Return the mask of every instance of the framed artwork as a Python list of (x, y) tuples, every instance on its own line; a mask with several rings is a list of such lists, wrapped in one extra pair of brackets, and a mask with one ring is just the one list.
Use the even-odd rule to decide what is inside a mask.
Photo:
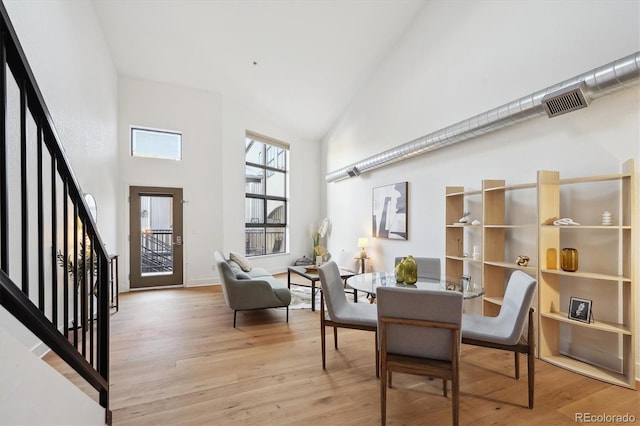
[(399, 183), (378, 187), (373, 189), (372, 207), (372, 237), (404, 240), (408, 239), (407, 225), (408, 211), (408, 182), (401, 182)]
[(570, 300), (568, 317), (574, 320), (589, 323), (592, 321), (592, 302), (591, 300), (574, 297), (571, 297)]

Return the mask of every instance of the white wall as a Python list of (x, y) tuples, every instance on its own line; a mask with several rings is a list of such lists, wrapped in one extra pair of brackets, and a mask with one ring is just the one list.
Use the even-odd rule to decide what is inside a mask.
[[(180, 187), (184, 189), (184, 233), (185, 284), (189, 286), (219, 283), (217, 272), (213, 268), (213, 250), (222, 250), (227, 257), (230, 250), (244, 253), (245, 135), (247, 129), (291, 144), (291, 188), (290, 227), (292, 238), (289, 254), (269, 256), (254, 259), (252, 263), (274, 272), (282, 271), (310, 245), (310, 239), (305, 237), (308, 232), (309, 223), (317, 221), (319, 200), (317, 196), (320, 178), (318, 155), (320, 145), (318, 141), (305, 141), (275, 126), (249, 109), (223, 98), (220, 94), (194, 90), (120, 75), (119, 88), (120, 199), (118, 227), (120, 231), (118, 237), (123, 271), (121, 289), (128, 289), (129, 252), (128, 243), (129, 215), (128, 193), (131, 185)], [(183, 132), (183, 160), (177, 161), (130, 157), (128, 149), (131, 125)]]
[[(98, 212), (98, 227), (108, 251), (115, 250), (116, 225), (115, 220), (115, 198), (118, 167), (117, 163), (116, 124), (117, 115), (116, 84), (117, 76), (107, 47), (91, 4), (87, 2), (64, 2), (3, 0), (12, 22), (52, 117), (61, 141), (83, 192), (90, 192), (96, 197)], [(2, 309), (0, 313), (0, 323), (28, 348), (32, 348), (40, 342)], [(9, 188), (19, 188), (19, 179), (9, 184)], [(13, 191), (9, 197), (15, 198)]]
[(0, 358), (2, 362), (0, 370), (0, 382), (2, 386), (0, 394), (0, 425), (79, 425), (84, 426), (105, 424), (105, 409), (83, 391), (48, 364), (42, 361), (29, 351), (10, 334), (0, 327)]
[[(640, 50), (640, 3), (633, 1), (566, 1), (558, 2), (430, 1), (426, 5), (404, 37), (361, 91), (323, 144), (327, 173), (445, 127)], [(405, 161), (326, 186), (326, 209), (334, 225), (328, 248), (333, 252), (357, 253), (357, 237), (371, 235), (371, 188), (402, 181), (409, 181), (409, 241), (370, 240), (371, 268), (389, 271), (396, 255), (444, 256), (444, 203), (445, 185), (456, 185), (479, 189), (482, 179), (504, 179), (509, 183), (535, 182), (537, 170), (559, 170), (564, 177), (618, 172), (623, 161), (634, 157), (637, 171), (640, 167), (639, 91), (636, 87), (594, 101), (589, 108), (552, 119), (542, 118)], [(640, 254), (636, 254), (636, 265), (640, 264)]]
[[(186, 285), (194, 285), (209, 282), (212, 275), (212, 243), (221, 239), (223, 222), (220, 218), (220, 202), (223, 181), (221, 173), (222, 100), (219, 94), (193, 90), (124, 76), (120, 76), (118, 81), (119, 99), (119, 121), (118, 128), (120, 173), (119, 180), (120, 194), (118, 206), (119, 252), (121, 256), (121, 269), (126, 273), (120, 283), (123, 290), (128, 289), (129, 253), (128, 245), (129, 213), (129, 186), (182, 187), (185, 202), (183, 206), (184, 274)], [(182, 133), (183, 149), (183, 159), (179, 161), (132, 157), (129, 150), (130, 126), (178, 131)]]
[(310, 254), (312, 245), (309, 225), (318, 225), (321, 217), (319, 192), (321, 186), (320, 163), (320, 142), (302, 138), (291, 132), (274, 125), (268, 120), (246, 107), (225, 99), (224, 106), (223, 151), (224, 161), (221, 168), (224, 177), (222, 211), (224, 224), (222, 244), (216, 247), (227, 256), (229, 251), (244, 253), (244, 205), (245, 183), (244, 157), (245, 149), (245, 131), (249, 130), (290, 144), (290, 183), (289, 190), (290, 198), (288, 218), (289, 222), (288, 254), (266, 256), (251, 259), (252, 264), (263, 267), (273, 273), (286, 271), (286, 266), (294, 263), (295, 259)]

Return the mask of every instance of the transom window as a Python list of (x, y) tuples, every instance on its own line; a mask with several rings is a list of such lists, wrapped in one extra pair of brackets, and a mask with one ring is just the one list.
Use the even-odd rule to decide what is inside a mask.
[(181, 160), (182, 154), (182, 134), (178, 132), (131, 127), (131, 156), (176, 160)]
[(247, 132), (245, 146), (245, 185), (246, 189), (245, 206), (245, 255), (250, 256), (257, 256), (270, 254), (283, 253), (287, 252), (286, 241), (288, 202), (288, 145), (263, 136)]

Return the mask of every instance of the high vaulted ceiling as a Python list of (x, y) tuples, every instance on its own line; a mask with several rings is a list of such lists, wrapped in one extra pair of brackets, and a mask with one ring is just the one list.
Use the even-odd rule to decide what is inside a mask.
[(122, 74), (192, 88), (216, 92), (261, 114), (283, 128), (303, 138), (319, 140), (327, 133), (358, 91), (410, 25), (413, 18), (424, 4), (424, 0), (133, 0), (125, 1), (93, 0), (94, 7), (109, 46), (117, 71)]

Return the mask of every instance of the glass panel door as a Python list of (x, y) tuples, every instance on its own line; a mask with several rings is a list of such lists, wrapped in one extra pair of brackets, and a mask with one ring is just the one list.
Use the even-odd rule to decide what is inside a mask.
[(131, 288), (153, 287), (167, 285), (183, 285), (182, 268), (183, 261), (182, 256), (182, 188), (173, 188), (130, 187), (130, 245), (131, 261), (130, 270)]

